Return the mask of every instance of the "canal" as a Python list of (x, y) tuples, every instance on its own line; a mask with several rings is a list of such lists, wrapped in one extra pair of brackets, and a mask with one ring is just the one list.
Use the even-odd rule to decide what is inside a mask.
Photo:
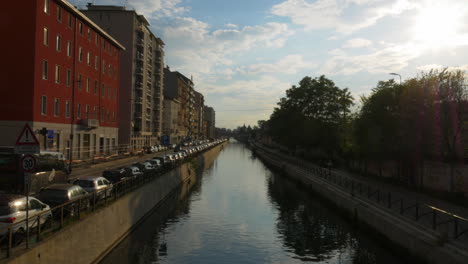
[(398, 257), (378, 239), (367, 234), (367, 230), (358, 230), (346, 219), (321, 199), (302, 189), (294, 183), (271, 171), (244, 146), (231, 139), (231, 143), (226, 146), (212, 166), (204, 171), (197, 181), (190, 186), (185, 186), (175, 192), (169, 197), (101, 262), (105, 264), (116, 263), (296, 263), (307, 262), (330, 263), (405, 263), (409, 261)]

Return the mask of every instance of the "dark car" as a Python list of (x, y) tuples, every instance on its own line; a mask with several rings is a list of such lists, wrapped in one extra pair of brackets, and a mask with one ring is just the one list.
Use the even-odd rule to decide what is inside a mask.
[[(51, 207), (55, 207), (68, 202), (82, 198), (88, 194), (83, 188), (77, 185), (69, 184), (54, 184), (47, 187), (41, 189), (37, 197), (43, 202), (51, 206)], [(89, 200), (85, 199), (78, 203), (71, 203), (64, 207), (64, 215), (69, 215), (74, 216), (79, 210), (86, 209), (89, 205)], [(60, 216), (60, 211), (54, 213), (54, 216)], [(81, 207), (79, 206), (81, 203)]]
[(140, 171), (144, 173), (146, 172), (146, 165), (144, 163), (140, 162), (135, 162), (137, 163), (134, 163), (130, 166), (133, 166), (139, 168)]
[(119, 168), (121, 169), (107, 170), (102, 173), (102, 176), (108, 180), (113, 183), (116, 183), (121, 181), (126, 180), (132, 177), (131, 172), (131, 171), (124, 168)]

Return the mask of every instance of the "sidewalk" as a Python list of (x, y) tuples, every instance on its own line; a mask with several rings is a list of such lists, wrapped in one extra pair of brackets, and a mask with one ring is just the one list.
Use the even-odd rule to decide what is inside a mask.
[[(415, 191), (412, 191), (407, 188), (393, 184), (380, 181), (376, 178), (360, 176), (354, 173), (351, 173), (341, 169), (331, 169), (331, 172), (340, 175), (350, 178), (360, 182), (364, 182), (369, 185), (394, 193), (418, 203), (428, 205), (458, 216), (468, 219), (468, 208), (463, 207), (438, 198), (432, 197), (426, 194)], [(311, 167), (317, 167), (317, 165), (310, 162), (294, 156), (289, 156), (274, 149), (260, 143), (256, 143), (257, 145), (261, 145), (261, 147), (297, 165)]]

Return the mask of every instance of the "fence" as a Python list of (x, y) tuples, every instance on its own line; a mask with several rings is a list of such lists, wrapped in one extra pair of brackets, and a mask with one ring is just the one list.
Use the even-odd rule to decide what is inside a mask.
[[(139, 187), (181, 164), (183, 160), (172, 162), (167, 168), (145, 172), (142, 176), (134, 177), (118, 182), (109, 187), (98, 192), (89, 193), (76, 199), (57, 206), (48, 210), (44, 210), (39, 213), (17, 222), (3, 229), (0, 229), (0, 259), (8, 258), (18, 251), (29, 248), (33, 244), (40, 242), (45, 237), (59, 231), (65, 226), (70, 224), (92, 213), (99, 208), (105, 206), (111, 202), (116, 200)], [(202, 153), (219, 144), (215, 144), (185, 158), (187, 159), (194, 155)]]
[[(447, 240), (451, 240), (466, 248), (468, 245), (468, 219), (465, 218), (436, 207), (406, 197), (400, 193), (389, 191), (384, 189), (353, 178), (349, 176), (334, 172), (328, 169), (299, 161), (263, 147), (254, 145), (265, 153), (264, 158), (270, 161), (270, 163), (281, 169), (291, 170), (292, 173), (303, 175), (308, 178), (313, 177), (317, 177), (326, 182), (348, 193), (352, 196), (367, 200), (395, 214), (402, 216), (410, 220), (419, 227), (437, 231), (441, 236), (441, 244)], [(291, 163), (285, 166), (285, 161)]]

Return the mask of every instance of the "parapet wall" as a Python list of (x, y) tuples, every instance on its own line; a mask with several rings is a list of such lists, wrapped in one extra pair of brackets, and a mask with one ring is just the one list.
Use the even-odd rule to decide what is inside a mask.
[(198, 174), (210, 166), (227, 143), (223, 143), (197, 156), (194, 161), (185, 163), (137, 189), (94, 213), (54, 234), (19, 256), (14, 257), (7, 263), (71, 263), (96, 263), (131, 232), (132, 228), (148, 215), (156, 205), (185, 182), (195, 182)]

